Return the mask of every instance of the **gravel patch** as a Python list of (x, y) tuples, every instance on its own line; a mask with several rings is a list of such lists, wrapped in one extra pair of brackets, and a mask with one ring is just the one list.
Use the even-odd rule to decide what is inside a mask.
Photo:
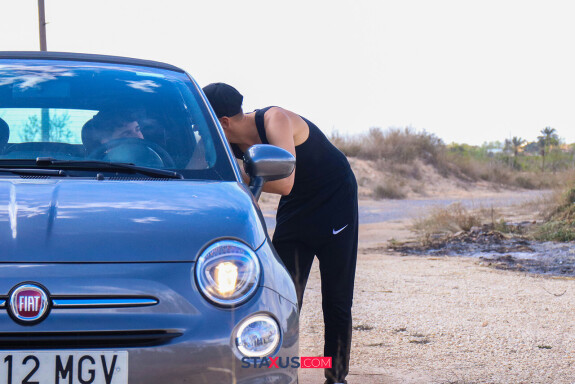
[[(349, 384), (384, 383), (575, 383), (575, 320), (574, 313), (575, 293), (573, 279), (539, 276), (513, 271), (501, 271), (480, 265), (478, 260), (454, 257), (403, 257), (370, 250), (360, 250), (355, 286), (353, 343)], [(300, 356), (323, 355), (323, 324), (321, 306), (319, 268), (314, 264), (306, 292), (300, 323)], [(301, 370), (301, 384), (321, 382), (323, 373), (318, 370)]]
[[(414, 211), (423, 214), (423, 203), (406, 200), (398, 203), (362, 201), (363, 223), (360, 227), (360, 250), (358, 256), (353, 313), (354, 325), (349, 384), (380, 384), (419, 383), (442, 384), (505, 383), (575, 383), (575, 278), (531, 274), (514, 270), (501, 270), (490, 267), (488, 262), (475, 258), (436, 255), (402, 256), (388, 251), (388, 240), (410, 240), (412, 235), (408, 228)], [(320, 275), (316, 259), (309, 278), (300, 319), (300, 356), (323, 355), (323, 317), (321, 309)], [(323, 384), (323, 369), (300, 369), (300, 384)], [(514, 202), (534, 197), (529, 193), (504, 192), (498, 196), (507, 199), (510, 194)], [(395, 208), (391, 212), (405, 212), (397, 217), (380, 216), (390, 209), (390, 204), (407, 204), (405, 209)], [(495, 200), (493, 206), (510, 206), (505, 200)], [(513, 214), (519, 215), (517, 208), (510, 208)], [(477, 198), (469, 199), (477, 207)], [(424, 203), (430, 205), (433, 199)]]

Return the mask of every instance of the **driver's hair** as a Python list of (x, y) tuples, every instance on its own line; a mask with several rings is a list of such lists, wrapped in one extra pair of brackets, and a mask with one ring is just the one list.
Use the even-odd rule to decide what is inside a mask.
[(144, 116), (141, 110), (133, 109), (124, 109), (120, 110), (114, 109), (101, 110), (91, 119), (85, 123), (82, 129), (82, 141), (88, 153), (92, 151), (102, 144), (103, 140), (112, 136), (115, 130), (130, 122), (142, 120)]

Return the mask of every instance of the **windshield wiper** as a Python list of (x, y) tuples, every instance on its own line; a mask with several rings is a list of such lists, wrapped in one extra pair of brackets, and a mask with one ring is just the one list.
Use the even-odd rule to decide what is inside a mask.
[(61, 166), (78, 168), (93, 169), (120, 170), (126, 170), (152, 177), (159, 178), (164, 178), (183, 179), (184, 177), (180, 174), (176, 172), (162, 169), (144, 167), (135, 165), (130, 163), (123, 163), (94, 160), (59, 160), (49, 157), (38, 157), (36, 160), (36, 165), (41, 166)]
[(67, 177), (69, 175), (65, 171), (61, 170), (53, 169), (30, 169), (8, 168), (0, 168), (0, 173), (11, 173), (20, 175), (39, 176), (63, 176)]

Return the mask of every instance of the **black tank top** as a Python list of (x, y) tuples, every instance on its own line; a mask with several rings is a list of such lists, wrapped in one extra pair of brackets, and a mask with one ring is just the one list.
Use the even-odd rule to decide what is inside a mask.
[[(296, 155), (295, 178), (293, 187), (289, 195), (282, 197), (278, 206), (277, 219), (278, 226), (285, 222), (290, 221), (299, 217), (303, 219), (313, 214), (324, 201), (328, 200), (353, 173), (346, 156), (333, 145), (315, 124), (302, 117), (309, 127), (309, 136), (303, 143), (295, 147)], [(264, 127), (264, 113), (272, 107), (255, 110), (255, 120), (258, 133), (262, 143), (269, 144)], [(236, 157), (243, 158), (243, 153), (236, 144), (232, 144), (232, 148)]]

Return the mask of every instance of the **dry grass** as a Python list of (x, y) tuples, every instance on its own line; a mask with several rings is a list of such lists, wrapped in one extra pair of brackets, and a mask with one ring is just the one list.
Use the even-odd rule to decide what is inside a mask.
[(551, 172), (531, 171), (533, 172), (519, 171), (515, 170), (504, 163), (494, 160), (484, 160), (471, 158), (455, 153), (445, 153), (446, 159), (438, 164), (444, 168), (439, 171), (443, 174), (452, 174), (463, 180), (474, 181), (480, 180), (504, 187), (516, 187), (524, 189), (548, 189), (561, 184), (561, 182), (573, 171)]
[(441, 178), (454, 178), (465, 183), (487, 182), (497, 188), (549, 189), (561, 184), (573, 171), (568, 170), (559, 172), (542, 172), (533, 167), (531, 171), (519, 171), (516, 167), (510, 166), (508, 159), (478, 154), (477, 148), (463, 145), (454, 145), (446, 146), (440, 138), (424, 131), (418, 132), (409, 127), (401, 129), (395, 128), (384, 131), (379, 128), (373, 128), (363, 135), (345, 136), (336, 132), (332, 134), (331, 140), (347, 157), (359, 159), (373, 163), (373, 167), (385, 173), (384, 177), (380, 176), (372, 180), (360, 180), (363, 185), (372, 189), (370, 196), (377, 199), (386, 198), (397, 199), (407, 197), (410, 192), (425, 194), (424, 182), (413, 183), (424, 178), (422, 166), (432, 167), (434, 172)]
[(417, 234), (423, 243), (428, 242), (435, 238), (441, 237), (463, 231), (469, 231), (474, 227), (489, 225), (491, 229), (504, 233), (517, 233), (541, 241), (555, 241), (566, 242), (575, 240), (575, 182), (571, 182), (571, 187), (557, 188), (555, 192), (521, 205), (518, 209), (531, 212), (541, 219), (533, 222), (527, 229), (508, 224), (501, 212), (493, 208), (486, 208), (482, 207), (469, 209), (457, 203), (446, 206), (439, 206), (434, 208), (426, 215), (413, 221), (411, 230)]
[(543, 224), (536, 229), (534, 236), (537, 240), (546, 241), (562, 241), (566, 242), (575, 240), (575, 182), (571, 186), (560, 191), (556, 191), (547, 204), (543, 212), (545, 220)]
[(376, 185), (373, 190), (373, 198), (377, 200), (386, 199), (404, 199), (407, 195), (403, 189), (402, 190), (401, 184), (395, 183), (392, 181), (388, 182), (385, 182), (381, 184)]
[(408, 163), (420, 158), (432, 163), (436, 162), (439, 155), (445, 146), (441, 140), (434, 135), (424, 132), (417, 132), (409, 127), (402, 129), (390, 129), (384, 132), (379, 128), (371, 128), (367, 134), (355, 136), (343, 136), (336, 132), (331, 137), (331, 141), (347, 156), (356, 157), (369, 160), (378, 160), (382, 159), (396, 163)]
[(473, 227), (481, 225), (486, 218), (486, 215), (490, 215), (489, 220), (494, 220), (495, 214), (493, 210), (483, 210), (475, 211), (469, 210), (459, 203), (455, 203), (445, 207), (436, 207), (432, 209), (429, 215), (415, 220), (411, 229), (421, 236), (426, 237), (433, 235), (440, 234), (455, 233), (461, 231), (468, 231)]

